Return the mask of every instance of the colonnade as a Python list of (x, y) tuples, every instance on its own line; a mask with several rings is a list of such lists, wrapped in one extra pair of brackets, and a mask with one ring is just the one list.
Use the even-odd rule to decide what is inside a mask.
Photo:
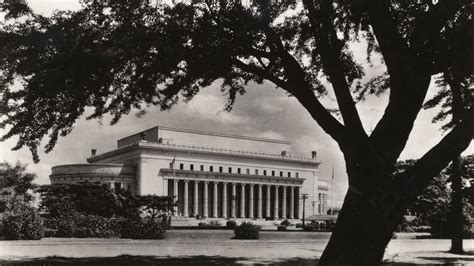
[(192, 180), (169, 179), (168, 187), (169, 195), (174, 196), (177, 204), (176, 215), (188, 217), (191, 216), (197, 216), (217, 218), (252, 218), (299, 219), (299, 210), (300, 186), (293, 186), (282, 184), (260, 184), (204, 181)]

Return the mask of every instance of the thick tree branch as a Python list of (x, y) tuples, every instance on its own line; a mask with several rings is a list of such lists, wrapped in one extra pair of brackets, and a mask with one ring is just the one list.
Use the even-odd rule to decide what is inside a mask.
[[(246, 72), (258, 75), (270, 81), (279, 87), (289, 92), (297, 98), (297, 99), (323, 129), (326, 132), (334, 139), (339, 142), (343, 141), (343, 137), (345, 129), (343, 125), (336, 120), (327, 110), (316, 97), (303, 78), (292, 80), (288, 82), (280, 79), (253, 64), (247, 64), (237, 59), (233, 59), (232, 64)], [(294, 72), (295, 67), (290, 67)], [(299, 66), (297, 66), (300, 70)]]
[(387, 69), (391, 77), (399, 78), (402, 75), (401, 70), (411, 67), (405, 63), (411, 60), (409, 50), (407, 44), (403, 39), (397, 27), (397, 25), (391, 13), (390, 13), (388, 0), (366, 0), (365, 3), (365, 7), (368, 13), (370, 22), (378, 43), (386, 64), (387, 65)]
[[(307, 8), (309, 14), (309, 18), (315, 39), (317, 40), (320, 56), (334, 89), (335, 94), (344, 123), (353, 134), (366, 138), (367, 137), (350, 91), (350, 89), (345, 77), (345, 73), (341, 59), (341, 49), (343, 46), (341, 42), (338, 38), (332, 24), (331, 14), (334, 12), (332, 5), (332, 1), (321, 1), (320, 6), (320, 12), (316, 12), (314, 0), (304, 0), (305, 7)], [(318, 23), (317, 18), (322, 17), (322, 23)]]
[(474, 135), (474, 109), (470, 109), (464, 113), (462, 121), (457, 125), (435, 146), (429, 151), (412, 166), (403, 173), (400, 179), (401, 188), (410, 188), (409, 191), (402, 192), (409, 197), (415, 197), (430, 182), (432, 178), (448, 165), (451, 160), (457, 156), (468, 147), (471, 142)]

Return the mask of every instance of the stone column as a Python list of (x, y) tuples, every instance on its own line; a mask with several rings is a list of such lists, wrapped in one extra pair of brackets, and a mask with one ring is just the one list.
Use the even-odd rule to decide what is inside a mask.
[(188, 185), (189, 181), (187, 180), (185, 180), (184, 183), (184, 200), (183, 209), (184, 207), (183, 214), (186, 218), (187, 217), (189, 216), (188, 209)]
[(178, 180), (176, 179), (174, 179), (173, 191), (174, 201), (176, 205), (174, 208), (174, 215), (177, 216), (178, 216), (178, 205), (177, 207), (178, 199)]
[(222, 205), (223, 203), (222, 208), (222, 216), (223, 218), (227, 218), (227, 183), (223, 183), (223, 189), (222, 196), (223, 194)]
[(209, 197), (208, 192), (208, 186), (209, 182), (207, 181), (204, 182), (204, 187), (203, 204), (204, 205), (203, 212), (203, 217), (206, 218), (208, 217), (208, 201)]
[(214, 182), (213, 199), (213, 218), (217, 218), (218, 216), (218, 184), (217, 182)]
[(287, 202), (286, 199), (286, 195), (287, 191), (286, 190), (286, 186), (283, 186), (282, 204), (282, 219), (286, 219), (287, 218), (286, 213), (286, 206)]
[(294, 188), (292, 185), (290, 188), (290, 217), (288, 218), (293, 219), (294, 219)]
[(271, 215), (270, 209), (271, 205), (271, 193), (270, 195), (271, 189), (271, 185), (268, 185), (267, 188), (267, 195), (266, 212), (266, 217), (270, 217)]
[(254, 184), (250, 184), (249, 199), (249, 218), (253, 218), (254, 216), (254, 195)]
[(198, 190), (199, 183), (198, 181), (194, 181), (194, 199), (193, 203), (194, 207), (193, 213), (194, 211), (194, 216), (197, 216), (199, 212), (198, 207), (198, 201), (199, 199), (198, 194), (199, 188)]
[(245, 218), (245, 184), (241, 184), (241, 195), (240, 216), (241, 218)]
[(231, 204), (231, 216), (232, 218), (236, 218), (236, 184), (234, 183), (232, 183), (232, 187)]
[(298, 187), (296, 187), (296, 211), (295, 218), (299, 219), (300, 217), (300, 188)]
[(279, 200), (279, 196), (278, 194), (279, 186), (275, 186), (275, 202), (274, 215), (275, 219), (278, 219), (279, 217), (279, 206), (278, 208)]
[(258, 186), (258, 201), (257, 212), (258, 218), (262, 218), (262, 186), (260, 183)]

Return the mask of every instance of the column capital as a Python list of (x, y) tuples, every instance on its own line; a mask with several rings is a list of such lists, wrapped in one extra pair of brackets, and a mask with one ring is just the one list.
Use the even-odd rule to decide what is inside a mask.
[(209, 181), (202, 181), (206, 184), (209, 184)]
[(250, 187), (254, 187), (256, 185), (252, 183), (248, 185), (252, 186)]
[(259, 186), (260, 188), (264, 186), (263, 184), (258, 184), (258, 188)]
[(189, 183), (191, 181), (189, 180), (182, 180), (186, 183)]

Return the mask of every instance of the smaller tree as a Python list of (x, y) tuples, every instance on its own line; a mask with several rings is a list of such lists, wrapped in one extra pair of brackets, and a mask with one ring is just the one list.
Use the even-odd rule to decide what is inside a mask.
[(2, 226), (1, 230), (5, 239), (12, 240), (29, 239), (33, 240), (42, 238), (43, 233), (43, 224), (33, 205), (34, 196), (31, 191), (37, 186), (32, 182), (36, 178), (35, 174), (26, 172), (27, 165), (18, 162), (14, 165), (5, 162), (5, 168), (0, 177), (0, 223)]
[[(463, 201), (463, 213), (461, 221), (455, 221), (450, 218), (452, 207), (452, 180), (450, 178), (453, 166), (451, 165), (433, 179), (430, 183), (417, 198), (410, 210), (412, 213), (416, 214), (418, 223), (431, 226), (431, 232), (432, 236), (440, 238), (450, 238), (453, 234), (453, 228), (456, 228), (456, 222), (461, 223), (463, 237), (470, 237), (470, 222), (469, 218), (472, 211), (472, 206), (466, 197)], [(467, 184), (471, 182), (470, 177), (472, 173), (468, 174), (469, 156), (461, 160), (462, 169), (464, 169), (462, 173), (464, 187), (463, 187), (465, 193), (471, 188)], [(401, 170), (415, 163), (414, 160), (399, 162), (397, 169)]]

